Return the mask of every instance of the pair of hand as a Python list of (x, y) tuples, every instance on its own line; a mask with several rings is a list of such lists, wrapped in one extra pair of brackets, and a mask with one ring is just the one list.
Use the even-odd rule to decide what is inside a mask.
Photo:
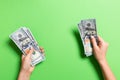
[[(101, 37), (98, 36), (98, 39), (99, 43), (97, 44), (95, 39), (92, 35), (91, 38), (91, 42), (93, 46), (93, 51), (94, 53), (93, 54), (96, 59), (100, 65), (101, 69), (102, 72), (105, 80), (116, 80), (116, 79), (110, 68), (107, 63), (106, 58), (106, 54), (108, 46), (108, 43), (104, 41)], [(26, 51), (27, 55), (26, 56), (22, 55), (22, 65), (21, 70), (19, 75), (18, 80), (29, 80), (30, 78), (30, 76), (33, 70), (34, 70), (34, 66), (29, 65), (31, 64), (31, 56), (34, 50), (32, 49), (30, 50), (28, 50)], [(40, 48), (40, 50), (43, 54), (44, 53), (44, 49), (42, 48)]]
[[(104, 61), (106, 58), (106, 54), (108, 46), (108, 43), (106, 42), (99, 36), (98, 37), (99, 44), (97, 44), (95, 39), (92, 35), (91, 37), (91, 41), (93, 46), (94, 55), (97, 61), (100, 62)], [(22, 65), (21, 69), (27, 72), (31, 72), (30, 73), (34, 70), (34, 66), (32, 66), (30, 65), (31, 61), (31, 54), (33, 53), (33, 49), (29, 50), (26, 50), (27, 56), (22, 55)], [(44, 49), (41, 47), (40, 46), (40, 50), (43, 54), (44, 53)]]

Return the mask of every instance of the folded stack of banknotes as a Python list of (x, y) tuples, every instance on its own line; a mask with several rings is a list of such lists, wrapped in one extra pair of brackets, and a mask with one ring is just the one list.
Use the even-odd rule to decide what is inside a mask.
[(27, 55), (26, 50), (30, 50), (32, 47), (34, 50), (31, 57), (32, 61), (31, 59), (31, 65), (34, 66), (39, 63), (45, 60), (45, 55), (44, 57), (43, 53), (41, 53), (39, 46), (37, 42), (33, 36), (29, 28), (23, 27), (20, 28), (11, 34), (10, 37), (17, 46), (22, 52), (24, 55)]
[[(85, 55), (87, 56), (91, 56), (93, 51), (92, 49), (91, 40), (90, 42), (90, 37), (93, 36), (96, 38), (96, 41), (99, 41), (97, 40), (97, 35), (96, 24), (96, 20), (94, 19), (88, 19), (86, 20), (80, 20), (82, 21), (78, 24), (78, 28), (80, 33), (80, 37), (81, 37), (84, 48)], [(97, 42), (97, 43), (98, 43), (99, 42)]]

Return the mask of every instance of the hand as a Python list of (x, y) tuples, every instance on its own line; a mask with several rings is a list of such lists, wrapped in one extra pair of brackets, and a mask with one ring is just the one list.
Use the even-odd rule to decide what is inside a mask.
[[(22, 55), (22, 65), (21, 69), (23, 69), (25, 71), (30, 73), (33, 72), (34, 68), (34, 66), (31, 66), (31, 56), (34, 50), (33, 51), (33, 47), (32, 49), (28, 50), (25, 51), (27, 55), (25, 56), (26, 55)], [(43, 53), (44, 53), (44, 49), (41, 47), (40, 46), (40, 51)], [(43, 54), (43, 55), (44, 55), (45, 54)]]
[[(34, 50), (32, 47), (30, 50), (26, 50), (25, 53), (28, 55), (24, 56), (26, 55), (22, 55), (22, 63), (20, 73), (18, 79), (19, 80), (29, 80), (30, 76), (34, 69), (34, 66), (31, 66), (31, 56)], [(41, 53), (45, 53), (44, 52), (44, 50), (41, 46), (40, 49)], [(43, 55), (44, 55), (45, 54), (43, 54)]]
[(32, 71), (33, 73), (34, 67), (35, 66), (31, 66), (31, 56), (34, 50), (33, 49), (33, 48), (29, 50), (27, 50), (24, 52), (28, 55), (24, 56), (26, 55), (22, 55), (22, 63), (21, 70), (25, 71), (26, 72), (31, 74)]
[(101, 37), (98, 36), (98, 41), (99, 41), (97, 46), (97, 44), (95, 39), (92, 35), (91, 37), (91, 41), (93, 46), (94, 55), (100, 66), (104, 79), (105, 80), (116, 80), (116, 79), (113, 73), (112, 72), (112, 71), (109, 66), (106, 59), (106, 54), (108, 46), (108, 43), (104, 41)]
[(95, 39), (92, 35), (91, 37), (91, 41), (93, 46), (93, 52), (95, 53), (93, 53), (97, 61), (100, 62), (106, 60), (106, 54), (108, 46), (108, 43), (103, 40), (99, 35), (98, 38), (98, 46)]

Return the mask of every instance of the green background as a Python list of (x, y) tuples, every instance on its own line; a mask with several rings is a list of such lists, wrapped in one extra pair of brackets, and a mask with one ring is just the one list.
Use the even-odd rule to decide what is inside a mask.
[(95, 60), (93, 56), (86, 58), (83, 53), (83, 48), (77, 28), (77, 24), (83, 19), (96, 18), (98, 34), (103, 37), (103, 39), (109, 43), (109, 48), (107, 54), (107, 59), (110, 66), (117, 79), (120, 80), (120, 63), (119, 65), (120, 57), (120, 34), (120, 1), (118, 0), (0, 0), (0, 76), (1, 80), (16, 80), (19, 72), (21, 61), (21, 53), (20, 51), (13, 42), (9, 39), (9, 35), (17, 29), (22, 26), (25, 26), (30, 28), (32, 32), (39, 44), (39, 45), (44, 47), (46, 55), (46, 60), (42, 63), (37, 65), (31, 77), (31, 80), (103, 80), (102, 74), (100, 69), (99, 66)]

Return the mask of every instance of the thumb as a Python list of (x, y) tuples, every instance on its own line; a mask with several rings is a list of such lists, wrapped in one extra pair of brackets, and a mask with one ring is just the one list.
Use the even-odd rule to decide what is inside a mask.
[(31, 56), (34, 51), (34, 50), (35, 49), (31, 48), (28, 53), (26, 57), (31, 57)]
[(22, 54), (22, 61), (25, 57), (26, 56)]
[(94, 37), (95, 36), (91, 36), (91, 41), (94, 49), (98, 48), (97, 43)]

